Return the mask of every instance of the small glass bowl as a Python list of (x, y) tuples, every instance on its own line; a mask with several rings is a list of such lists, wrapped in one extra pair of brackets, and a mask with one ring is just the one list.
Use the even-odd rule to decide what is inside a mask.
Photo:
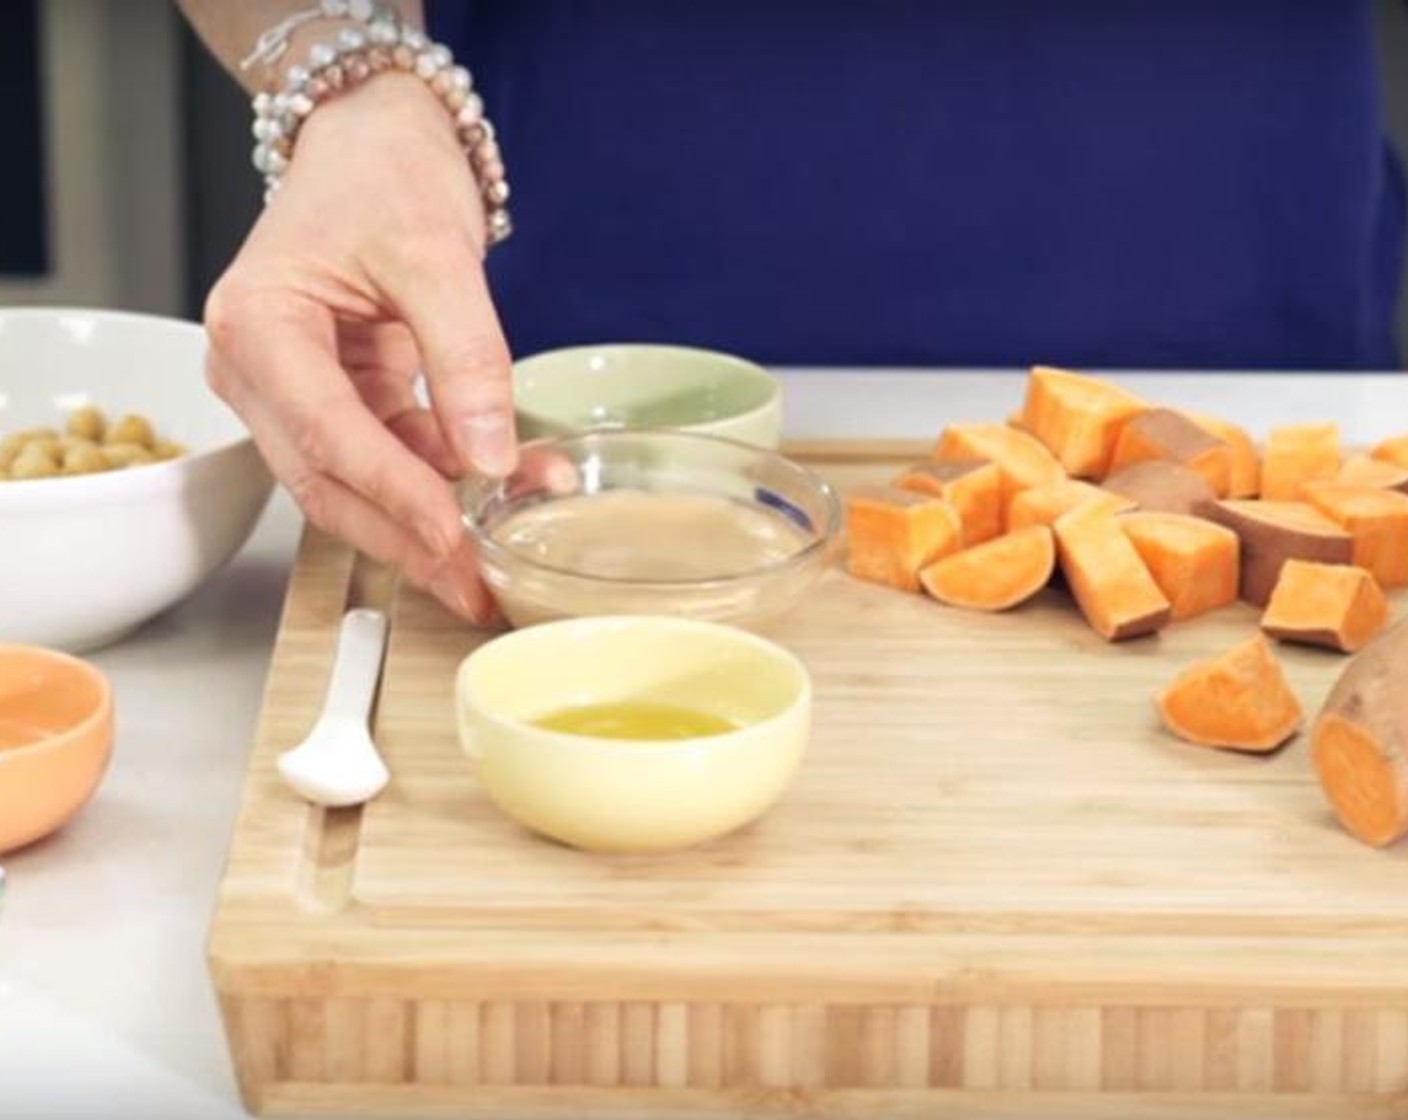
[(596, 431), (527, 443), (521, 448), (519, 468), (506, 480), (475, 479), (462, 492), (465, 523), (478, 548), (482, 573), (506, 620), (515, 627), (563, 618), (596, 615), (672, 615), (760, 629), (794, 607), (826, 567), (839, 535), (840, 505), (832, 488), (810, 471), (775, 452), (720, 437), (670, 430), (637, 429)]

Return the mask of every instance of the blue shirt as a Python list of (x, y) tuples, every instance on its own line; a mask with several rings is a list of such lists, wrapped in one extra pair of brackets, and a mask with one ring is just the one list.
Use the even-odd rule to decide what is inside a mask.
[(506, 157), (518, 230), (490, 259), (495, 296), (516, 353), (585, 341), (660, 340), (727, 348), (770, 363), (1016, 365), (1038, 360), (1095, 367), (1385, 368), (1398, 365), (1391, 332), (1405, 225), (1403, 182), (1386, 142), (1369, 0), (512, 0), (432, 3), (431, 27), (474, 72)]

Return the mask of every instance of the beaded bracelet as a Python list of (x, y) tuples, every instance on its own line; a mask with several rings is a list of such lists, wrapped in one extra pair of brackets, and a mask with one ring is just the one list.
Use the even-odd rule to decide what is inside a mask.
[(253, 100), (254, 167), (264, 176), (266, 204), (275, 195), (291, 159), (301, 125), (320, 103), (382, 71), (395, 69), (416, 75), (429, 85), (455, 119), (457, 135), (479, 185), (485, 209), (489, 247), (498, 244), (513, 232), (507, 205), (510, 190), (495, 133), (467, 69), (456, 64), (449, 47), (430, 41), (423, 32), (402, 22), (397, 12), (371, 0), (322, 0), (316, 7), (295, 13), (262, 34), (251, 54), (240, 64), (245, 70), (260, 62), (270, 64), (286, 53), (292, 33), (304, 24), (321, 18), (353, 20), (366, 28), (342, 27), (332, 42), (317, 42), (309, 48), (305, 64), (289, 66), (277, 92), (260, 92)]

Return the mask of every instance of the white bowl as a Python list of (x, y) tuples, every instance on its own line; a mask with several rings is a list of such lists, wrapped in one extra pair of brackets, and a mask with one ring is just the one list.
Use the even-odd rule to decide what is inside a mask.
[(135, 411), (148, 417), (161, 435), (186, 445), (190, 453), (179, 459), (95, 475), (0, 482), (0, 640), (80, 651), (111, 643), (180, 601), (231, 558), (249, 537), (272, 490), (272, 477), (238, 419), (208, 390), (203, 376), (206, 336), (196, 323), (145, 315), (73, 309), (0, 309), (0, 435), (35, 426), (62, 427), (65, 412), (90, 402), (113, 416)]

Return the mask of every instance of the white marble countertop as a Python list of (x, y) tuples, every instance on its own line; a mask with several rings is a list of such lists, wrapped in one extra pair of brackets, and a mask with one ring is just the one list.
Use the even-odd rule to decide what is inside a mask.
[[(4, 861), (10, 881), (0, 916), (0, 1116), (13, 1120), (55, 1116), (221, 1120), (242, 1117), (204, 958), (206, 932), (237, 802), (299, 521), (289, 502), (277, 498), (242, 554), (193, 598), (122, 644), (93, 656), (114, 682), (119, 738), (112, 768), (96, 799), (67, 830)], [(932, 437), (950, 419), (1001, 419), (1020, 402), (1019, 376), (985, 373), (798, 371), (786, 373), (788, 429), (792, 436)], [(1401, 375), (1197, 375), (1172, 373), (1118, 378), (1155, 401), (1213, 411), (1263, 431), (1268, 424), (1328, 418), (1341, 422), (1347, 442), (1365, 442), (1408, 429), (1408, 378)]]

